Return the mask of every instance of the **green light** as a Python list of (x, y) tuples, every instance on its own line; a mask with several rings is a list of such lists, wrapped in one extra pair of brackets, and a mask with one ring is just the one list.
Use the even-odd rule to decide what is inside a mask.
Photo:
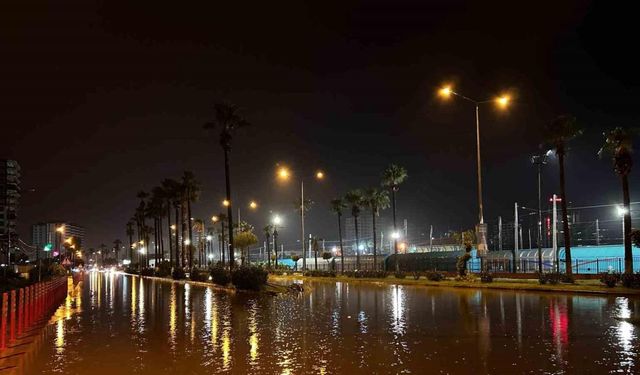
[(44, 247), (43, 251), (47, 252), (51, 251), (53, 248), (53, 244), (49, 243), (47, 243)]

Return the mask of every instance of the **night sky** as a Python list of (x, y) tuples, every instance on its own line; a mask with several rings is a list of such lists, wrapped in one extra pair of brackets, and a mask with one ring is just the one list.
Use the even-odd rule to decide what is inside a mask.
[[(124, 225), (137, 205), (136, 191), (150, 189), (166, 177), (178, 178), (184, 170), (192, 170), (203, 185), (200, 201), (194, 205), (193, 216), (207, 218), (223, 209), (219, 204), (224, 195), (223, 157), (216, 134), (207, 134), (201, 126), (213, 117), (213, 103), (223, 99), (241, 106), (253, 127), (239, 133), (233, 143), (232, 178), (235, 202), (245, 207), (252, 198), (262, 205), (255, 214), (243, 208), (243, 217), (261, 229), (272, 211), (284, 215), (285, 228), (280, 232), (286, 244), (296, 240), (299, 229), (293, 210), (298, 184), (280, 185), (274, 180), (275, 163), (283, 162), (306, 181), (308, 196), (317, 203), (309, 214), (307, 230), (322, 237), (335, 239), (335, 219), (328, 210), (328, 200), (352, 188), (378, 185), (381, 172), (391, 162), (406, 166), (410, 177), (398, 194), (398, 212), (417, 233), (434, 224), (437, 234), (447, 229), (471, 229), (477, 218), (475, 170), (475, 130), (473, 106), (461, 100), (442, 102), (435, 93), (443, 83), (453, 83), (458, 91), (482, 101), (508, 90), (515, 100), (507, 112), (488, 106), (481, 108), (481, 118), (486, 218), (511, 215), (513, 203), (536, 204), (535, 173), (528, 159), (541, 141), (541, 128), (558, 114), (573, 112), (587, 133), (572, 143), (567, 162), (569, 200), (575, 205), (617, 203), (622, 191), (608, 161), (596, 159), (603, 131), (614, 126), (637, 126), (640, 82), (635, 13), (623, 2), (569, 2), (350, 1), (214, 2), (156, 2), (68, 1), (5, 1), (0, 7), (1, 56), (0, 157), (16, 159), (22, 165), (24, 195), (21, 204), (19, 231), (29, 239), (32, 222), (59, 218), (87, 226), (89, 247), (125, 238)], [(557, 191), (557, 165), (552, 162), (544, 172), (545, 196)], [(637, 168), (631, 177), (632, 201), (639, 200)], [(313, 184), (313, 171), (321, 167), (329, 177), (321, 184)]]

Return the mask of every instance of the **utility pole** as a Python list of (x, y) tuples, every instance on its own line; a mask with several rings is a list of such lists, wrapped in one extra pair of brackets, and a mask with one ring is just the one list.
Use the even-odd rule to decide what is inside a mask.
[(518, 205), (516, 201), (515, 205), (514, 214), (514, 248), (512, 256), (513, 262), (512, 272), (516, 273), (516, 261), (518, 249), (518, 229), (519, 225), (518, 220)]
[(553, 193), (552, 202), (552, 241), (553, 251), (555, 259), (556, 265), (556, 272), (559, 273), (559, 259), (557, 239), (557, 195)]
[(433, 250), (433, 225), (430, 226), (429, 244), (430, 248), (430, 252), (434, 251)]

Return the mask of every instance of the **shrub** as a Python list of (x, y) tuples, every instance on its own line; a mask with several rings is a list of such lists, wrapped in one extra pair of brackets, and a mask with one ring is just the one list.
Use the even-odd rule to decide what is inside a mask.
[(394, 277), (398, 279), (403, 279), (407, 276), (406, 275), (405, 273), (400, 271), (401, 272), (396, 272), (394, 273)]
[(199, 270), (197, 267), (193, 267), (190, 272), (189, 278), (193, 281), (199, 281), (201, 282), (208, 281), (208, 277), (209, 275), (207, 272)]
[(474, 275), (472, 274), (467, 274), (463, 276), (459, 276), (461, 275), (456, 276), (455, 281), (466, 282), (473, 283), (478, 282), (479, 279)]
[(481, 272), (479, 276), (480, 276), (480, 281), (483, 283), (489, 283), (493, 282), (493, 278), (492, 273), (484, 271), (486, 272)]
[(308, 270), (303, 273), (304, 276), (317, 277), (336, 277), (336, 273), (334, 271), (318, 270)]
[(640, 274), (629, 274), (623, 273), (621, 276), (620, 280), (625, 287), (630, 288), (636, 288), (640, 287)]
[(175, 280), (181, 280), (186, 278), (186, 275), (183, 269), (177, 267), (173, 270), (172, 274), (172, 278)]
[(230, 272), (221, 265), (216, 265), (210, 269), (210, 273), (213, 283), (223, 286), (227, 286), (231, 281), (231, 277)]
[(153, 276), (155, 275), (155, 271), (154, 268), (149, 267), (145, 267), (147, 268), (143, 268), (140, 272), (140, 275), (145, 276)]
[(156, 269), (156, 276), (161, 277), (167, 277), (171, 275), (171, 266), (170, 262), (166, 261), (164, 261), (159, 263), (157, 268)]
[(563, 274), (560, 276), (560, 280), (562, 283), (573, 284), (575, 283), (575, 279), (573, 275)]
[(414, 280), (419, 280), (421, 276), (421, 272), (417, 271), (415, 271), (412, 273)]
[(600, 282), (602, 283), (608, 287), (611, 288), (615, 287), (615, 286), (620, 279), (620, 275), (611, 273), (604, 273), (601, 275)]
[(258, 291), (262, 286), (266, 284), (268, 276), (268, 272), (261, 267), (253, 266), (243, 266), (233, 270), (231, 277), (232, 283), (237, 289), (246, 290), (253, 290)]
[(441, 273), (436, 271), (427, 271), (426, 274), (426, 278), (430, 281), (440, 281), (444, 279), (445, 278), (444, 274)]
[(557, 273), (543, 273), (543, 274), (539, 276), (539, 283), (542, 284), (550, 284), (554, 285), (559, 283), (561, 278), (561, 275)]

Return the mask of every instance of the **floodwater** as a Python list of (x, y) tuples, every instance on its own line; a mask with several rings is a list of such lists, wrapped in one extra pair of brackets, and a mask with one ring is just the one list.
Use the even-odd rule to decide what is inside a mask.
[(305, 291), (297, 295), (272, 296), (249, 294), (232, 295), (206, 287), (171, 283), (115, 274), (90, 273), (60, 308), (46, 330), (40, 346), (25, 370), (29, 374), (210, 374), (223, 373), (246, 374), (441, 374), (536, 374), (639, 373), (639, 327), (633, 321), (640, 309), (640, 300), (628, 298), (497, 291), (320, 282), (305, 282)]

